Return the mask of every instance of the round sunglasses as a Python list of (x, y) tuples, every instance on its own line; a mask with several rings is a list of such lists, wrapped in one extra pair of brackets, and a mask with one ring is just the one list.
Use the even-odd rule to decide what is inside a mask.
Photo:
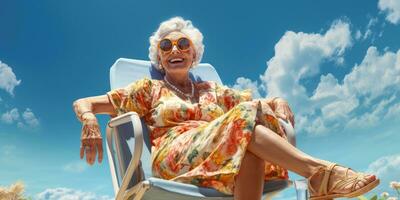
[(173, 48), (174, 44), (180, 51), (186, 51), (190, 49), (191, 41), (187, 38), (184, 37), (180, 38), (178, 40), (172, 41), (169, 39), (164, 39), (160, 41), (159, 46), (160, 49), (165, 52), (170, 52)]

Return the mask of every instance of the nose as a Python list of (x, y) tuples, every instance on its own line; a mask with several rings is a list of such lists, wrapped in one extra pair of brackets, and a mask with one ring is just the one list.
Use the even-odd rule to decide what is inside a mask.
[(173, 45), (173, 47), (171, 51), (171, 53), (175, 53), (179, 52), (179, 50), (176, 45)]

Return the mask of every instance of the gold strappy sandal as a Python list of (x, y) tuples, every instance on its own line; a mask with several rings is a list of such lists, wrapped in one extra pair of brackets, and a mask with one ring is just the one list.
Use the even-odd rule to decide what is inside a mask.
[[(348, 171), (352, 168), (348, 168), (343, 179), (339, 179), (335, 182), (328, 188), (329, 179), (334, 167), (339, 164), (334, 163), (330, 163), (327, 167), (323, 167), (313, 174), (308, 180), (308, 187), (310, 191), (310, 200), (324, 200), (344, 197), (351, 198), (359, 196), (371, 190), (378, 185), (380, 181), (378, 178), (364, 186), (356, 190), (355, 189), (358, 182), (364, 180), (367, 175), (362, 173), (357, 173), (354, 175), (348, 175)], [(322, 181), (319, 187), (318, 192), (312, 187), (310, 183), (310, 179), (316, 174), (321, 172), (323, 169), (323, 176)], [(351, 192), (346, 194), (336, 193), (331, 192), (336, 188), (344, 188), (349, 185), (351, 185)]]

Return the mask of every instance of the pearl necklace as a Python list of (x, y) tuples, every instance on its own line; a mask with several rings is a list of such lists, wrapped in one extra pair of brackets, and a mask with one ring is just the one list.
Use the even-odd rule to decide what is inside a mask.
[(181, 95), (187, 97), (185, 98), (192, 99), (194, 96), (194, 85), (191, 79), (189, 79), (191, 84), (191, 94), (187, 94), (183, 92), (180, 90), (166, 79), (166, 76), (164, 76), (164, 79), (167, 84), (177, 92), (181, 94)]

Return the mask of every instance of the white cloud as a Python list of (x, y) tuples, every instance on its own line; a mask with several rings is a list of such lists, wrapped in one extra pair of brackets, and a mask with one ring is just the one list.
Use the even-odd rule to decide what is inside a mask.
[(376, 125), (380, 122), (381, 122), (381, 119), (385, 118), (385, 113), (387, 112), (388, 108), (387, 108), (389, 104), (393, 102), (396, 98), (397, 97), (393, 95), (391, 98), (381, 100), (378, 104), (374, 105), (370, 112), (366, 112), (362, 115), (357, 117), (354, 117), (348, 122), (347, 127), (354, 128), (365, 128), (370, 127)]
[(380, 180), (381, 182), (379, 188), (381, 190), (380, 192), (386, 191), (389, 192), (387, 189), (389, 188), (389, 183), (392, 181), (400, 181), (400, 154), (395, 154), (397, 155), (392, 155), (384, 156), (371, 163), (368, 167), (367, 173), (371, 173), (376, 175)]
[(242, 77), (238, 77), (235, 84), (233, 87), (235, 89), (242, 90), (247, 89), (251, 89), (252, 91), (252, 96), (255, 100), (255, 98), (259, 98), (261, 97), (258, 84), (257, 81), (252, 81), (249, 79)]
[[(325, 128), (318, 130), (323, 130), (327, 127), (332, 130), (332, 128), (353, 128), (370, 127), (376, 125), (386, 116), (390, 117), (399, 116), (400, 113), (398, 104), (394, 104), (399, 100), (395, 93), (400, 93), (400, 88), (396, 86), (400, 85), (400, 50), (396, 53), (388, 51), (381, 55), (375, 47), (370, 47), (367, 52), (361, 64), (354, 66), (351, 72), (346, 75), (341, 83), (332, 75), (321, 76), (320, 82), (310, 99), (313, 100), (316, 111), (313, 112), (321, 111), (321, 115), (315, 117), (321, 118), (320, 125)], [(310, 122), (316, 120), (311, 117)]]
[(400, 22), (400, 1), (398, 0), (379, 0), (378, 7), (381, 11), (387, 14), (386, 16), (386, 20), (394, 24), (399, 24)]
[[(260, 77), (262, 84), (257, 86), (258, 82), (240, 77), (234, 87), (241, 88), (253, 88), (264, 89), (269, 96), (279, 96), (287, 99), (295, 112), (297, 129), (313, 134), (326, 134), (330, 132), (339, 132), (345, 129), (356, 129), (377, 126), (382, 119), (398, 119), (400, 115), (400, 72), (400, 51), (393, 52), (386, 49), (382, 54), (373, 45), (368, 49), (365, 56), (360, 64), (355, 64), (350, 72), (344, 76), (343, 80), (339, 80), (331, 73), (319, 75), (321, 63), (328, 61), (336, 61), (341, 60), (346, 49), (352, 45), (351, 31), (348, 23), (339, 20), (334, 22), (326, 33), (322, 34), (295, 33), (290, 31), (286, 32), (275, 46), (275, 55), (267, 63), (267, 68), (264, 75)], [(301, 81), (316, 77), (320, 76), (320, 80), (315, 89), (307, 88)], [(377, 18), (371, 18), (367, 26), (367, 30), (377, 23)]]
[(390, 119), (396, 118), (396, 117), (400, 116), (400, 103), (397, 103), (393, 105), (386, 110), (388, 111), (384, 117), (385, 120)]
[(369, 39), (367, 38), (372, 37), (372, 42), (375, 40), (376, 34), (372, 31), (372, 27), (376, 25), (378, 22), (378, 18), (370, 18), (370, 19), (366, 27), (365, 33), (364, 34), (362, 38), (364, 40)]
[(378, 51), (376, 47), (370, 47), (367, 51), (366, 55), (360, 65), (355, 65), (351, 73), (347, 75), (344, 79), (344, 84), (345, 88), (361, 96), (366, 96), (372, 100), (381, 95), (383, 91), (387, 90), (390, 87), (396, 87), (400, 82), (400, 50), (396, 53), (388, 51), (381, 55)]
[(361, 31), (359, 30), (357, 30), (355, 34), (355, 39), (357, 40), (361, 39), (362, 35)]
[(13, 108), (13, 109), (5, 113), (3, 113), (1, 117), (1, 121), (7, 124), (11, 124), (19, 120), (20, 119), (20, 115), (17, 108)]
[(352, 45), (352, 41), (350, 27), (348, 23), (338, 20), (333, 23), (330, 28), (325, 34), (312, 34), (300, 32), (296, 33), (288, 30), (275, 46), (275, 55), (267, 63), (268, 67), (261, 79), (266, 86), (268, 96), (278, 96), (286, 98), (292, 105), (296, 112), (304, 112), (312, 106), (308, 96), (306, 88), (300, 84), (300, 80), (312, 77), (318, 75), (320, 71), (320, 65), (323, 61), (330, 60), (334, 60), (341, 57), (347, 48)]
[(86, 170), (88, 165), (84, 162), (80, 161), (78, 162), (74, 162), (66, 164), (63, 168), (63, 170), (68, 171), (66, 172), (80, 173)]
[[(32, 112), (30, 108), (28, 108), (21, 114), (19, 112), (17, 108), (13, 108), (13, 109), (1, 115), (1, 121), (7, 124), (11, 124), (16, 123), (19, 128), (35, 128), (39, 126), (39, 121), (36, 117), (34, 113)], [(23, 117), (21, 119), (20, 115), (21, 116)]]
[(16, 75), (13, 73), (12, 68), (7, 65), (8, 64), (2, 63), (0, 60), (0, 89), (4, 89), (5, 90), (13, 96), (14, 94), (13, 92), (15, 87), (19, 85), (21, 82), (21, 80), (17, 80)]
[(83, 191), (66, 188), (56, 188), (52, 189), (47, 189), (44, 191), (36, 195), (35, 199), (38, 200), (111, 200), (114, 199), (108, 196), (100, 196), (95, 194), (91, 192), (83, 192)]
[(32, 109), (27, 108), (22, 115), (23, 118), (26, 124), (30, 127), (35, 127), (39, 126), (39, 121), (36, 117), (35, 114), (30, 110)]

